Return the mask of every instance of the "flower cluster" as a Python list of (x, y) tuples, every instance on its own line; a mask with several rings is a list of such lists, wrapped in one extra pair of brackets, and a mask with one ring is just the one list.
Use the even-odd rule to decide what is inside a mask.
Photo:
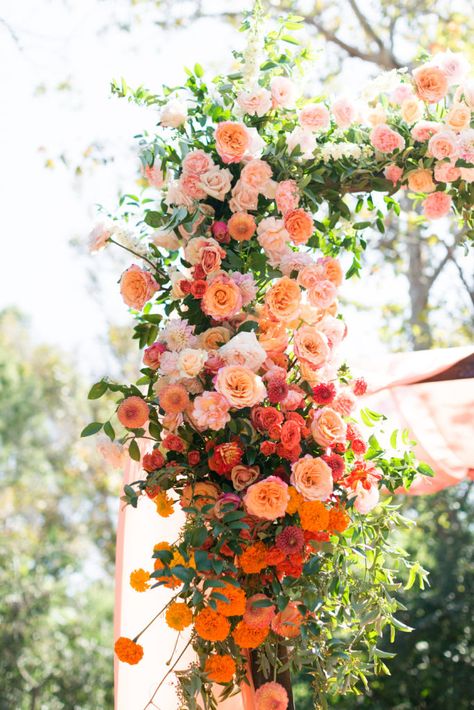
[[(124, 303), (137, 312), (136, 336), (144, 350), (141, 378), (131, 387), (102, 381), (92, 388), (92, 398), (110, 389), (123, 395), (116, 412), (131, 458), (141, 460), (136, 440), (146, 435), (154, 445), (141, 459), (144, 479), (126, 489), (124, 499), (135, 506), (145, 494), (155, 502), (158, 515), (168, 516), (180, 504), (188, 521), (177, 544), (158, 543), (153, 551), (154, 569), (132, 571), (131, 584), (139, 593), (161, 584), (178, 591), (166, 614), (166, 622), (178, 632), (193, 624), (193, 640), (201, 665), (190, 672), (194, 680), (182, 686), (210, 694), (210, 683), (237, 684), (245, 676), (247, 650), (264, 655), (283, 641), (292, 645), (294, 668), (310, 664), (305, 649), (317, 644), (321, 657), (337, 653), (336, 627), (342, 622), (349, 636), (363, 612), (374, 621), (364, 623), (367, 644), (393, 619), (392, 576), (383, 566), (383, 551), (372, 559), (373, 589), (368, 597), (358, 575), (347, 570), (369, 554), (360, 542), (366, 534), (377, 549), (384, 551), (388, 529), (401, 522), (392, 508), (375, 513), (382, 484), (393, 490), (429, 468), (417, 466), (410, 451), (389, 460), (382, 446), (356, 422), (366, 384), (338, 362), (338, 349), (347, 332), (337, 299), (345, 274), (337, 254), (345, 244), (318, 251), (339, 218), (349, 219), (350, 209), (341, 197), (347, 193), (407, 186), (423, 196), (426, 217), (439, 217), (458, 204), (472, 176), (473, 134), (470, 124), (474, 96), (458, 56), (442, 55), (410, 74), (396, 75), (397, 83), (364, 106), (341, 97), (331, 103), (303, 98), (290, 74), (295, 58), (273, 52), (259, 74), (254, 73), (260, 34), (253, 32), (242, 73), (216, 84), (221, 94), (207, 90), (199, 66), (182, 89), (161, 100), (160, 133), (142, 146), (144, 176), (160, 200), (155, 210), (144, 200), (143, 247), (119, 281)], [(288, 707), (287, 691), (270, 680), (257, 691), (257, 707)], [(142, 652), (120, 638), (116, 651), (121, 659), (136, 664)], [(93, 248), (102, 248), (115, 232), (109, 225), (93, 232)], [(366, 427), (383, 417), (368, 410), (362, 410)], [(346, 612), (330, 599), (344, 591)], [(170, 148), (169, 133), (174, 130), (181, 140)], [(114, 439), (114, 427), (107, 421), (103, 431)], [(103, 424), (94, 424), (85, 433), (95, 433)], [(439, 107), (449, 96), (453, 98), (447, 109)], [(341, 653), (332, 670), (345, 662)], [(322, 221), (326, 202), (329, 216)]]

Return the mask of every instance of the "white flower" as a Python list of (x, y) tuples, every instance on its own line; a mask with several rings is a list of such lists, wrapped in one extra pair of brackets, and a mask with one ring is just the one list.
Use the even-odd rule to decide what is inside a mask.
[(267, 357), (266, 352), (258, 341), (254, 332), (240, 332), (219, 349), (218, 353), (227, 365), (235, 365), (244, 366), (257, 373)]
[(307, 130), (297, 126), (287, 137), (287, 144), (290, 154), (298, 145), (302, 153), (302, 158), (308, 159), (312, 157), (317, 144), (316, 138), (312, 131)]
[(160, 122), (162, 126), (176, 128), (184, 124), (187, 119), (187, 107), (185, 103), (177, 99), (172, 99), (162, 108), (160, 116)]

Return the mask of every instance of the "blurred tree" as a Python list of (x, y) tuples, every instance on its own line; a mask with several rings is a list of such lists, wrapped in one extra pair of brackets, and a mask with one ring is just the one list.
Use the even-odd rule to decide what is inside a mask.
[(32, 344), (24, 317), (12, 310), (0, 313), (0, 619), (0, 710), (67, 709), (74, 708), (91, 709), (112, 707), (112, 582), (115, 540), (113, 523), (116, 513), (118, 480), (114, 482), (88, 443), (77, 442), (79, 431), (91, 416), (87, 409), (87, 391), (63, 354), (48, 346)]

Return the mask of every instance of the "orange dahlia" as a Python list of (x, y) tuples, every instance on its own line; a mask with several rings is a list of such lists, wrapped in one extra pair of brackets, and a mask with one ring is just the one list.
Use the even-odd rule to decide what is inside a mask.
[(188, 406), (190, 402), (188, 394), (184, 386), (180, 384), (170, 384), (161, 391), (159, 395), (159, 406), (168, 414), (177, 414), (183, 412)]
[(244, 573), (251, 574), (261, 572), (267, 565), (267, 549), (263, 542), (259, 541), (245, 549), (239, 558), (239, 564)]
[(167, 609), (165, 617), (168, 626), (178, 631), (181, 631), (192, 623), (192, 613), (188, 606), (183, 602), (172, 602)]
[(194, 620), (194, 624), (196, 632), (202, 639), (210, 641), (222, 641), (226, 639), (230, 631), (230, 623), (225, 616), (209, 608), (205, 608), (197, 614)]
[(140, 568), (133, 571), (130, 575), (130, 584), (133, 589), (138, 592), (145, 592), (150, 587), (149, 583), (150, 577), (150, 573)]
[(149, 416), (149, 409), (147, 404), (140, 396), (132, 396), (123, 400), (119, 406), (117, 412), (117, 416), (120, 422), (124, 427), (133, 429), (142, 427), (148, 420)]
[(304, 501), (299, 508), (299, 512), (302, 528), (307, 531), (319, 531), (328, 529), (329, 517), (329, 512), (325, 507), (321, 501)]
[(229, 655), (211, 654), (206, 660), (204, 670), (210, 681), (218, 683), (227, 683), (231, 681), (236, 671), (236, 665), (234, 659)]
[(351, 521), (349, 516), (344, 509), (335, 507), (329, 511), (329, 515), (328, 530), (332, 532), (344, 532), (349, 525)]
[(128, 663), (132, 665), (136, 664), (143, 658), (143, 647), (127, 637), (119, 637), (114, 646), (115, 652), (120, 661)]
[(227, 617), (242, 616), (246, 607), (246, 595), (243, 589), (227, 583), (226, 587), (216, 589), (216, 591), (226, 597), (230, 601), (217, 600), (217, 611), (221, 614)]
[(253, 649), (258, 647), (264, 642), (268, 635), (269, 631), (269, 627), (260, 627), (250, 626), (243, 620), (238, 623), (233, 632), (232, 635), (236, 644), (241, 648), (248, 649)]

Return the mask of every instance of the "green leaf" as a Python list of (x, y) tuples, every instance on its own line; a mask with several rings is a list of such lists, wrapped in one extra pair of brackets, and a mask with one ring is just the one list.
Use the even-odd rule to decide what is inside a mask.
[(135, 439), (133, 439), (130, 443), (128, 451), (129, 451), (130, 458), (131, 458), (136, 461), (140, 461), (141, 455), (140, 456), (140, 451), (137, 443)]
[(88, 399), (92, 400), (100, 398), (108, 389), (108, 383), (104, 380), (102, 380), (97, 383), (93, 385), (88, 394)]
[(424, 462), (420, 462), (418, 465), (417, 470), (421, 475), (432, 477), (435, 475), (433, 470), (428, 464)]
[(204, 70), (202, 66), (200, 64), (196, 63), (194, 67), (194, 72), (197, 77), (200, 78), (204, 75)]
[(106, 421), (103, 428), (104, 429), (104, 433), (109, 437), (111, 441), (114, 441), (115, 437), (115, 432), (112, 425), (111, 425), (110, 421)]
[(89, 424), (82, 430), (80, 437), (81, 435), (81, 438), (90, 436), (95, 434), (101, 430), (103, 425), (102, 423), (98, 422), (93, 422)]
[(248, 332), (255, 331), (257, 330), (259, 326), (258, 322), (250, 320), (243, 323), (242, 323), (238, 330), (238, 332)]

